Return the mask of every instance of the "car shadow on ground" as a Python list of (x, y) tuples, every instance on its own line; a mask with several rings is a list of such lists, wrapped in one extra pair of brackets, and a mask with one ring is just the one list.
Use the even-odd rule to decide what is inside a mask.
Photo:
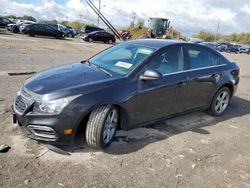
[[(236, 96), (234, 96), (227, 110), (223, 116), (215, 118), (207, 113), (203, 112), (196, 112), (180, 116), (163, 121), (159, 123), (152, 124), (147, 126), (127, 131), (118, 131), (111, 145), (103, 151), (103, 152), (115, 155), (119, 155), (126, 154), (137, 151), (141, 149), (149, 144), (163, 140), (168, 138), (174, 135), (188, 131), (190, 131), (201, 134), (210, 134), (210, 132), (202, 128), (209, 126), (212, 126), (220, 122), (249, 114), (250, 114), (250, 101)], [(76, 145), (73, 149), (71, 148), (60, 148), (65, 151), (74, 153), (93, 152), (93, 149), (88, 148), (88, 147), (84, 141), (84, 136), (79, 134), (76, 141)]]
[(3, 35), (11, 35), (13, 34), (9, 32), (5, 29), (0, 28), (0, 34)]
[(47, 36), (43, 36), (39, 35), (32, 36), (26, 35), (27, 37), (32, 38), (45, 39), (45, 40), (48, 39), (62, 40), (66, 41), (70, 41), (71, 38), (65, 38), (67, 37), (63, 38), (59, 38)]

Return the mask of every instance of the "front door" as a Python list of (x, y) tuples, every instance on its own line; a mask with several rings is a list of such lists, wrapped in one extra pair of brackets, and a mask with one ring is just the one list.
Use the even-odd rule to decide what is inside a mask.
[(55, 29), (48, 25), (44, 25), (45, 27), (45, 31), (44, 35), (46, 36), (50, 36), (55, 37), (56, 35), (56, 33)]
[(185, 105), (186, 98), (187, 84), (187, 74), (184, 70), (185, 66), (183, 51), (182, 47), (177, 45), (177, 46), (168, 47), (150, 60), (148, 64), (144, 69), (156, 70), (160, 72), (163, 76), (161, 79), (155, 80), (139, 81), (138, 87), (137, 102), (137, 106), (136, 115), (137, 123), (142, 123), (157, 119), (159, 119), (175, 113), (182, 112)]

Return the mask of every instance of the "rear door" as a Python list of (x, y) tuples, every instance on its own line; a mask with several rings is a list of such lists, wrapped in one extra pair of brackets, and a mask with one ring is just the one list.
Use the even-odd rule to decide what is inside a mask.
[(207, 107), (209, 106), (216, 89), (217, 83), (222, 75), (222, 68), (226, 65), (220, 63), (220, 56), (208, 48), (202, 46), (194, 45), (186, 45), (186, 53), (188, 61), (188, 66), (187, 70), (188, 76), (188, 89), (187, 93), (188, 97), (185, 108), (190, 109), (202, 107)]
[(136, 117), (137, 119), (137, 123), (145, 122), (165, 117), (169, 115), (184, 111), (183, 107), (185, 106), (186, 97), (187, 89), (187, 74), (184, 70), (185, 68), (185, 63), (182, 46), (176, 45), (178, 46), (172, 46), (167, 48), (151, 59), (149, 63), (144, 69), (156, 70), (160, 72), (163, 76), (160, 80), (155, 80), (139, 81), (137, 100), (137, 112)]
[(94, 35), (94, 40), (97, 41), (102, 41), (102, 36), (104, 35), (100, 32), (96, 32)]
[(107, 34), (104, 32), (100, 32), (99, 35), (99, 41), (107, 42), (107, 38), (108, 38)]

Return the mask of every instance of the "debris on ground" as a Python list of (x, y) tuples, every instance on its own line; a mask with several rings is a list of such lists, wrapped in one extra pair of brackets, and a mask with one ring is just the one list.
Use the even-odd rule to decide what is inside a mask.
[(64, 188), (64, 184), (63, 184), (59, 182), (58, 183), (59, 186), (63, 186)]
[(14, 76), (27, 75), (35, 74), (37, 72), (31, 71), (33, 72), (9, 72), (8, 75), (10, 76)]
[(11, 147), (5, 144), (1, 144), (0, 147), (0, 153), (4, 153), (8, 152)]
[(24, 181), (25, 186), (26, 185), (31, 181), (27, 179), (25, 180)]

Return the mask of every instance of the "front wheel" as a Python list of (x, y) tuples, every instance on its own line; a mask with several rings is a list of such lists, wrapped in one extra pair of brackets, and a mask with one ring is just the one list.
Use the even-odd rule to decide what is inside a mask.
[(229, 104), (231, 96), (231, 94), (230, 90), (226, 87), (222, 87), (222, 88), (218, 90), (214, 97), (210, 107), (210, 112), (215, 116), (219, 116), (223, 114), (226, 110)]
[(93, 42), (93, 40), (94, 39), (90, 38), (89, 37), (88, 42)]
[(14, 30), (13, 28), (13, 33), (18, 33), (19, 31), (16, 27)]
[(70, 33), (68, 33), (67, 37), (72, 38), (73, 38), (73, 35)]
[(102, 149), (107, 147), (112, 141), (118, 126), (118, 119), (119, 113), (118, 115), (118, 110), (115, 106), (111, 105), (103, 105), (96, 109), (91, 112), (87, 125), (85, 135), (87, 144), (91, 147), (96, 148)]

